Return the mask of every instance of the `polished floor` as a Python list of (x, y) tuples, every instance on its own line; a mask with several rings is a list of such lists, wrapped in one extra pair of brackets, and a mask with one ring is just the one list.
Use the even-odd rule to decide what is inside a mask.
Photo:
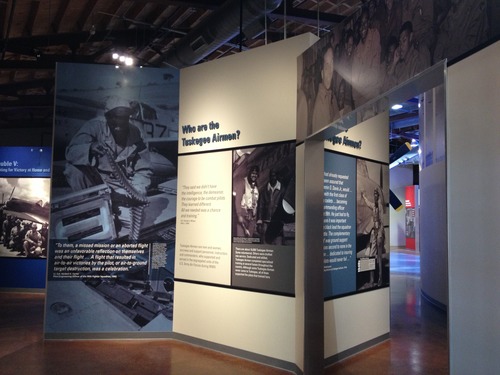
[[(0, 296), (0, 375), (51, 375), (66, 374), (77, 375), (100, 374), (105, 375), (124, 374), (225, 375), (290, 374), (289, 372), (173, 340), (43, 341), (43, 314), (44, 294), (2, 292)], [(392, 251), (391, 259), (391, 339), (326, 368), (325, 375), (392, 374), (415, 375), (430, 375), (448, 374), (447, 323), (445, 314), (420, 298), (419, 257), (406, 251)]]

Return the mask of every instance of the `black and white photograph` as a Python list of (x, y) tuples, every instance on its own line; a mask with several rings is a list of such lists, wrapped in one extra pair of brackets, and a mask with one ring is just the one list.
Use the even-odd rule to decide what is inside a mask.
[(175, 232), (177, 185), (177, 143), (178, 137), (179, 77), (178, 70), (82, 64), (58, 64), (56, 84), (54, 142), (46, 319), (46, 332), (53, 334), (73, 332), (170, 332), (172, 327), (173, 307)]
[(358, 265), (357, 282), (358, 290), (375, 288), (389, 285), (389, 199), (389, 170), (387, 165), (361, 159), (357, 159), (357, 188), (356, 229), (356, 249)]
[(169, 227), (175, 225), (176, 202), (178, 115), (178, 73), (164, 69), (116, 68), (112, 66), (77, 64), (58, 64), (54, 141), (52, 223), (51, 238), (73, 242), (81, 240), (146, 241), (169, 237)]
[[(456, 0), (448, 1), (436, 0), (430, 1), (408, 0), (401, 1), (387, 0), (375, 0), (365, 2), (358, 11), (344, 21), (298, 58), (297, 111), (297, 137), (299, 141), (367, 103), (371, 100), (408, 80), (432, 65), (444, 59), (452, 60), (488, 41), (494, 34), (494, 29), (491, 25), (492, 12), (487, 11), (494, 7), (494, 0)], [(368, 108), (358, 120), (364, 120), (375, 114)]]
[(294, 144), (289, 142), (268, 146), (262, 146), (251, 148), (233, 150), (233, 243), (240, 243), (244, 244), (293, 245), (295, 241), (295, 149)]
[(0, 178), (0, 192), (1, 196), (0, 209), (0, 257), (9, 257), (34, 259), (47, 257), (47, 248), (50, 204), (49, 200), (50, 190), (50, 178)]

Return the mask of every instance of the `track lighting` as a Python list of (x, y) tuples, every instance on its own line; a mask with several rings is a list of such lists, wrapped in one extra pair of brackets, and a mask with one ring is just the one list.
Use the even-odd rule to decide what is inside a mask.
[(134, 61), (132, 57), (124, 55), (121, 55), (117, 53), (113, 53), (112, 57), (113, 59), (114, 60), (126, 66), (132, 66), (134, 65)]

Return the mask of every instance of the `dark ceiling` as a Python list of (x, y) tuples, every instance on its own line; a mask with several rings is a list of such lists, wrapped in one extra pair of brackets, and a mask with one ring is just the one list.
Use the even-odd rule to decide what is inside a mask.
[(52, 126), (56, 62), (71, 62), (113, 64), (112, 53), (131, 55), (137, 65), (160, 67), (170, 66), (181, 67), (208, 61), (297, 35), (309, 32), (323, 36), (363, 5), (361, 0), (222, 0), (187, 1), (145, 0), (0, 0), (0, 15), (2, 36), (0, 40), (0, 128), (31, 128)]

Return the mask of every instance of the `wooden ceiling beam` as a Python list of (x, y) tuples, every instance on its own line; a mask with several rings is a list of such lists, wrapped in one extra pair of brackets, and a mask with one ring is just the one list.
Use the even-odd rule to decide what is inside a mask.
[(32, 35), (33, 29), (34, 24), (37, 16), (40, 4), (40, 0), (32, 0), (31, 3), (28, 18), (25, 24), (23, 32), (23, 35), (28, 36)]
[(68, 7), (70, 0), (63, 0), (59, 5), (59, 6), (56, 12), (54, 19), (51, 24), (51, 31), (55, 34), (59, 32), (60, 26), (64, 15)]

